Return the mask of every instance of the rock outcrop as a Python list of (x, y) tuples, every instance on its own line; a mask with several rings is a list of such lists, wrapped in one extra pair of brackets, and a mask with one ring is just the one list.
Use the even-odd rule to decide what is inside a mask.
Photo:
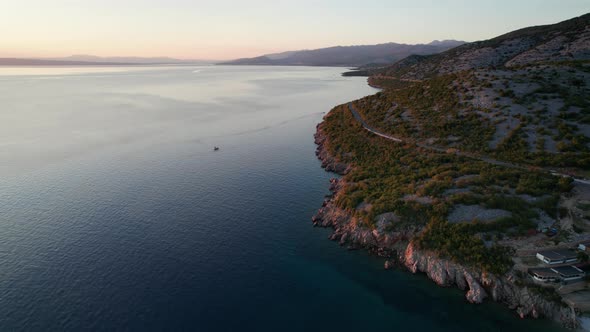
[(350, 166), (341, 162), (337, 161), (334, 157), (330, 155), (325, 147), (327, 137), (323, 133), (320, 128), (321, 124), (317, 125), (317, 131), (315, 135), (314, 134), (315, 142), (318, 147), (316, 153), (322, 164), (320, 165), (327, 171), (333, 172), (342, 175), (346, 174), (350, 170)]
[(426, 273), (428, 277), (440, 286), (448, 287), (454, 285), (463, 290), (467, 290), (466, 295), (467, 300), (472, 303), (481, 303), (488, 297), (495, 301), (504, 303), (517, 312), (521, 318), (530, 317), (535, 318), (546, 317), (559, 322), (570, 328), (576, 328), (578, 324), (575, 311), (561, 302), (549, 300), (538, 294), (525, 285), (517, 284), (518, 277), (509, 272), (507, 275), (500, 277), (485, 273), (474, 271), (446, 259), (440, 258), (435, 253), (419, 251), (410, 241), (400, 260), (407, 269), (413, 273), (421, 272)]

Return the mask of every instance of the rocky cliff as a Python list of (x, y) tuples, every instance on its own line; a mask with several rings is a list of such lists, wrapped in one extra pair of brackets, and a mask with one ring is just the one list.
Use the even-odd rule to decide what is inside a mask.
[[(524, 284), (514, 271), (502, 276), (498, 276), (476, 271), (440, 257), (436, 253), (418, 250), (412, 242), (412, 237), (421, 230), (411, 228), (401, 231), (389, 231), (384, 227), (368, 228), (363, 226), (362, 222), (346, 211), (336, 206), (335, 202), (341, 189), (346, 185), (345, 180), (332, 179), (330, 189), (332, 193), (324, 202), (322, 206), (312, 219), (314, 226), (331, 227), (334, 231), (329, 238), (351, 249), (365, 249), (386, 259), (385, 268), (396, 266), (407, 268), (412, 273), (424, 273), (439, 286), (448, 287), (454, 286), (466, 291), (466, 299), (472, 303), (482, 303), (486, 298), (504, 303), (522, 318), (529, 317), (535, 318), (544, 317), (557, 321), (569, 328), (575, 328), (579, 326), (575, 311), (562, 303), (548, 299)], [(343, 175), (350, 171), (350, 165), (343, 164), (330, 155), (327, 146), (327, 138), (319, 124), (314, 138), (318, 146), (316, 154), (322, 162), (322, 168)]]
[(472, 303), (482, 303), (484, 299), (489, 298), (495, 301), (504, 303), (511, 309), (515, 310), (521, 318), (529, 317), (536, 318), (545, 317), (559, 322), (566, 327), (571, 328), (579, 327), (575, 311), (571, 308), (564, 304), (546, 299), (526, 286), (517, 284), (518, 277), (511, 272), (500, 277), (485, 273), (477, 272), (448, 260), (439, 257), (434, 253), (420, 251), (410, 242), (402, 256), (401, 260), (406, 268), (413, 273), (422, 272), (426, 273), (428, 277), (440, 286), (454, 286), (467, 291), (466, 296), (467, 300)]

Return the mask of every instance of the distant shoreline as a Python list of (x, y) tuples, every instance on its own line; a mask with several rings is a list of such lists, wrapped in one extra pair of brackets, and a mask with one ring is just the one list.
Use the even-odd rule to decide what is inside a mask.
[(208, 65), (212, 65), (214, 63), (184, 62), (147, 62), (143, 63), (139, 62), (119, 62), (87, 61), (75, 61), (53, 60), (32, 59), (10, 58), (0, 58), (0, 66), (3, 67), (59, 67), (82, 66), (96, 67), (115, 66), (156, 66), (160, 65), (165, 66), (175, 65), (180, 66)]

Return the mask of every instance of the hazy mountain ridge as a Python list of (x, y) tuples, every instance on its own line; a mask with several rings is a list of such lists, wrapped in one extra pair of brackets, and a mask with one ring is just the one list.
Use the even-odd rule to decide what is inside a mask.
[(71, 61), (63, 60), (35, 59), (21, 58), (0, 58), (0, 66), (78, 66), (117, 65), (132, 65), (132, 63), (123, 63), (101, 62), (77, 61), (69, 60)]
[(455, 73), (460, 71), (481, 68), (512, 67), (527, 65), (540, 62), (552, 62), (590, 59), (590, 13), (556, 24), (530, 27), (514, 31), (488, 40), (475, 42), (462, 45), (439, 54), (427, 56), (414, 56), (406, 58), (384, 69), (374, 71), (373, 74), (378, 74), (405, 79), (421, 79), (441, 74)]
[(72, 56), (57, 58), (0, 58), (0, 65), (3, 66), (98, 66), (115, 65), (119, 66), (124, 65), (150, 65), (179, 64), (194, 64), (198, 65), (205, 64), (210, 64), (214, 61), (198, 60), (184, 60), (166, 57), (102, 57), (90, 55), (72, 55)]
[(392, 63), (412, 54), (432, 54), (441, 52), (465, 43), (461, 41), (449, 40), (437, 41), (426, 44), (419, 44), (415, 45), (394, 43), (371, 45), (339, 46), (310, 50), (290, 51), (281, 53), (269, 54), (252, 58), (246, 58), (220, 63), (227, 65), (298, 65), (321, 66), (361, 66), (371, 64), (379, 64), (383, 65)]
[(78, 61), (100, 63), (108, 62), (109, 63), (122, 63), (145, 64), (172, 64), (195, 63), (210, 63), (213, 61), (199, 60), (189, 60), (179, 59), (168, 57), (145, 57), (123, 56), (105, 57), (90, 55), (74, 55), (66, 57), (49, 58), (45, 60), (66, 61)]

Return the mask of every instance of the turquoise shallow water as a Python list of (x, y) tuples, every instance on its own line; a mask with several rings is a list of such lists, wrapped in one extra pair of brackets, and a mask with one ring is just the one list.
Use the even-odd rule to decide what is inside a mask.
[[(0, 330), (119, 330), (274, 331), (278, 330), (473, 331), (556, 330), (556, 326), (546, 321), (521, 320), (499, 304), (468, 305), (459, 290), (438, 288), (422, 275), (415, 276), (403, 271), (384, 271), (382, 260), (360, 251), (348, 251), (327, 239), (330, 231), (311, 227), (310, 218), (321, 205), (331, 175), (322, 171), (314, 154), (313, 133), (324, 112), (338, 104), (375, 92), (360, 78), (342, 78), (338, 68), (201, 67), (120, 68), (116, 69), (30, 69), (20, 72), (0, 68), (0, 314)], [(217, 144), (221, 151), (211, 151)]]

